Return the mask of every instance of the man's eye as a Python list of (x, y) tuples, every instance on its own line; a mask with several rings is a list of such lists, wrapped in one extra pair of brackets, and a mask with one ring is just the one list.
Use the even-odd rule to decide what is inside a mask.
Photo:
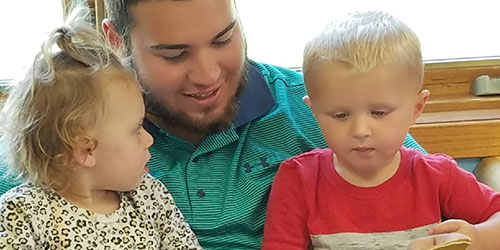
[(221, 41), (215, 41), (211, 44), (213, 44), (213, 46), (218, 47), (223, 47), (231, 43), (232, 41), (232, 37), (229, 37), (228, 39)]
[(183, 50), (180, 54), (173, 56), (161, 56), (164, 60), (168, 62), (175, 63), (182, 61), (187, 55), (187, 51)]

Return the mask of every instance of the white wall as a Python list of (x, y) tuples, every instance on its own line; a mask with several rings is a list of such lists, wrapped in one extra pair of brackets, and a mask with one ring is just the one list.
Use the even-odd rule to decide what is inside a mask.
[(302, 50), (307, 41), (323, 28), (331, 19), (349, 12), (360, 10), (381, 10), (391, 13), (409, 25), (419, 37), (421, 41), (424, 59), (466, 58), (471, 57), (500, 56), (500, 1), (494, 0), (459, 1), (453, 0), (416, 1), (400, 0), (353, 0), (345, 1), (323, 0), (237, 0), (238, 8), (249, 45), (249, 57), (255, 60), (285, 66), (300, 66), (302, 62)]

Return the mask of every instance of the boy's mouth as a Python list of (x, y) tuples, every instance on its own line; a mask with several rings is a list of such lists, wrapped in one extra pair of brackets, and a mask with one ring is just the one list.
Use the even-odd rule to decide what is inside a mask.
[(365, 147), (357, 147), (353, 149), (354, 151), (364, 153), (368, 153), (373, 151), (374, 149), (375, 148)]

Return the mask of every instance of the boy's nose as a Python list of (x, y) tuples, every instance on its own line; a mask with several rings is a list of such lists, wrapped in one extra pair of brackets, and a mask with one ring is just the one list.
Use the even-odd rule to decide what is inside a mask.
[(352, 125), (352, 136), (357, 139), (363, 139), (369, 137), (371, 134), (371, 130), (370, 125), (368, 119), (360, 118), (355, 118)]

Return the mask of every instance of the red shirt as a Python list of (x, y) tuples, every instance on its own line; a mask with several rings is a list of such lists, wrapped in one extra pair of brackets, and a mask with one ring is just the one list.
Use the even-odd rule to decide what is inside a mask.
[(270, 195), (264, 232), (263, 249), (306, 249), (311, 245), (318, 247), (340, 248), (344, 249), (351, 245), (361, 246), (365, 244), (368, 249), (383, 249), (398, 243), (405, 249), (408, 242), (413, 238), (427, 235), (426, 229), (435, 224), (440, 222), (442, 217), (466, 220), (473, 224), (485, 221), (492, 215), (500, 210), (500, 195), (487, 186), (477, 182), (474, 175), (460, 168), (452, 158), (443, 154), (425, 155), (417, 150), (402, 147), (400, 167), (390, 179), (378, 186), (366, 188), (352, 185), (343, 179), (334, 169), (332, 151), (328, 149), (317, 149), (289, 159), (282, 163), (275, 178)]

